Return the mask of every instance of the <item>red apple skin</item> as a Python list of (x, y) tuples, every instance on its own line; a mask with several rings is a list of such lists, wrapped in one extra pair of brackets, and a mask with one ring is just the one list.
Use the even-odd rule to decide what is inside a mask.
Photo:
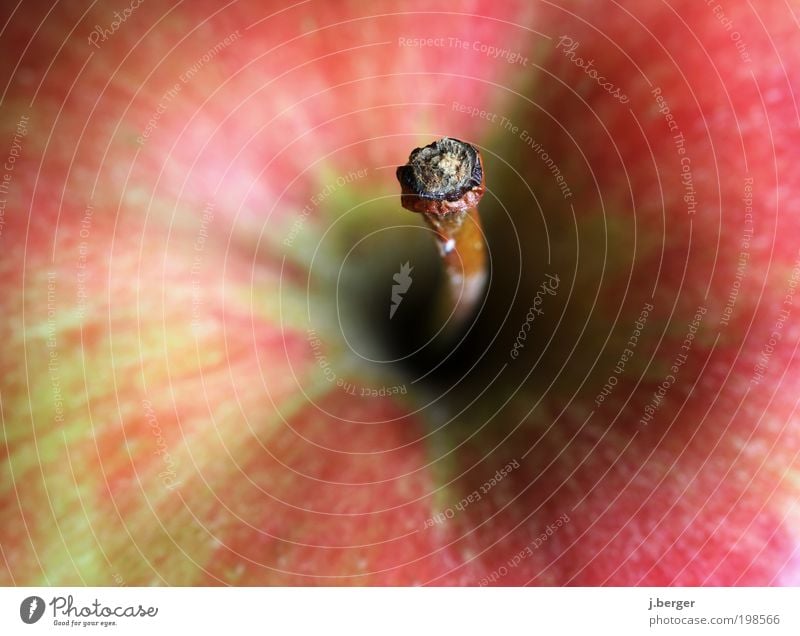
[[(256, 3), (140, 6), (96, 49), (86, 41), (96, 24), (107, 28), (124, 6), (51, 7), (31, 3), (4, 17), (0, 46), (10, 63), (1, 70), (3, 148), (21, 148), (13, 167), (0, 238), (1, 382), (0, 580), (3, 584), (344, 585), (798, 585), (798, 314), (790, 294), (798, 255), (798, 144), (796, 4), (759, 6), (727, 1), (722, 9), (730, 30), (706, 2), (622, 3), (611, 8), (586, 1), (557, 6), (520, 3), (335, 3), (314, 2), (294, 7)], [(445, 134), (473, 141), (483, 148), (491, 184), (484, 204), (495, 278), (473, 344), (496, 340), (462, 387), (433, 405), (437, 389), (420, 385), (392, 398), (352, 396), (324, 378), (307, 330), (312, 327), (337, 376), (360, 386), (380, 386), (367, 366), (352, 365), (336, 322), (337, 272), (351, 246), (369, 231), (417, 221), (400, 209), (392, 168), (415, 146)], [(517, 360), (509, 352), (546, 273), (558, 273), (561, 283)], [(521, 52), (525, 65), (450, 46), (399, 46), (400, 38), (457, 38)], [(743, 247), (745, 179), (753, 179), (753, 233), (732, 314), (723, 322)], [(654, 306), (632, 356), (607, 399), (595, 404), (646, 304)], [(706, 310), (679, 371), (649, 422), (640, 421), (681, 350), (698, 307)], [(564, 34), (580, 45), (575, 52), (630, 98), (623, 105), (556, 46)], [(360, 169), (367, 173), (312, 209), (289, 244), (294, 221), (333, 178)], [(549, 166), (519, 135), (523, 129), (543, 145), (573, 193), (565, 200)], [(682, 156), (652, 91), (657, 86), (687, 142)], [(687, 156), (698, 205), (689, 215), (680, 173)], [(180, 77), (230, 34), (239, 34), (185, 82)], [(488, 111), (485, 119), (454, 110), (453, 101)], [(369, 268), (376, 254), (356, 254), (355, 267)], [(512, 468), (483, 493), (482, 486), (508, 464)], [(770, 346), (763, 378), (753, 370)], [(499, 382), (471, 404), (498, 372)]]

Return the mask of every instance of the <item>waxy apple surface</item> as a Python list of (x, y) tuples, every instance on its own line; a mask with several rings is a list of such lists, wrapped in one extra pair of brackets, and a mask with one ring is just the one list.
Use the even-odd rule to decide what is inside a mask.
[[(3, 431), (0, 494), (0, 580), (3, 584), (460, 585), (737, 585), (798, 584), (798, 338), (800, 265), (798, 87), (798, 3), (696, 2), (576, 2), (238, 3), (27, 4), (3, 7), (0, 259), (0, 419)], [(488, 188), (481, 205), (491, 264), (489, 292), (465, 338), (448, 356), (426, 341), (440, 271), (433, 239), (417, 217), (401, 208), (394, 172), (411, 150), (444, 135), (470, 141), (484, 154)], [(390, 319), (393, 277), (406, 262), (411, 282)]]

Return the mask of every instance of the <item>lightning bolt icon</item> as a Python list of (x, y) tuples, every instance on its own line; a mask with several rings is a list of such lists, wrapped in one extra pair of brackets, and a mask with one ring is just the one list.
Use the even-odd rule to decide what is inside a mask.
[(36, 598), (32, 598), (30, 602), (29, 611), (29, 618), (33, 618), (32, 617), (37, 609), (38, 605), (38, 602)]

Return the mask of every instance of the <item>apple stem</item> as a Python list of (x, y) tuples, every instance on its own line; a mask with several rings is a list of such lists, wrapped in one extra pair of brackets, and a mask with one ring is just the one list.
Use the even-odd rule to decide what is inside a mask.
[(458, 333), (473, 314), (482, 296), (487, 278), (486, 247), (478, 210), (478, 204), (485, 191), (485, 176), (482, 159), (478, 150), (469, 143), (446, 137), (427, 146), (413, 150), (407, 164), (397, 169), (397, 176), (402, 188), (401, 201), (404, 208), (421, 214), (435, 233), (446, 276), (446, 290), (441, 295), (438, 318), (450, 334)]

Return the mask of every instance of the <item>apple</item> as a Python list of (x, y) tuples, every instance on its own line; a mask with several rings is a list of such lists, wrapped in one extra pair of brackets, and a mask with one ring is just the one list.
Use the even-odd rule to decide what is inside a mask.
[[(672, 585), (798, 585), (798, 433), (800, 222), (792, 207), (798, 199), (797, 2), (531, 3), (184, 3), (170, 7), (135, 1), (90, 6), (38, 3), (4, 9), (0, 246), (2, 480), (0, 484), (0, 583), (24, 585)], [(441, 269), (432, 236), (419, 217), (401, 208), (394, 172), (412, 149), (444, 136), (467, 140), (482, 150), (488, 187), (480, 206), (490, 261), (487, 295), (458, 342), (445, 350), (430, 332)]]

